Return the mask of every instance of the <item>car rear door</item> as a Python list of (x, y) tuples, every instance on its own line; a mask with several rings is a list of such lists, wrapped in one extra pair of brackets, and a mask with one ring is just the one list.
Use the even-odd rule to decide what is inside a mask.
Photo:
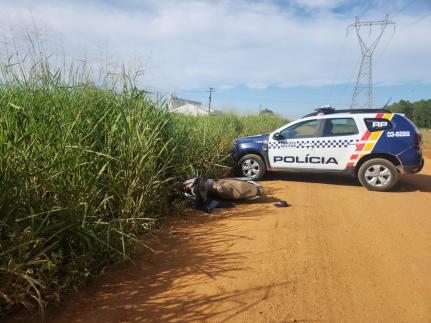
[(356, 118), (354, 116), (338, 117), (333, 117), (329, 117), (322, 119), (323, 123), (320, 132), (315, 140), (313, 145), (314, 149), (314, 156), (319, 157), (319, 159), (316, 158), (316, 169), (329, 170), (345, 170), (352, 155), (355, 153), (356, 147), (360, 139), (360, 135)]

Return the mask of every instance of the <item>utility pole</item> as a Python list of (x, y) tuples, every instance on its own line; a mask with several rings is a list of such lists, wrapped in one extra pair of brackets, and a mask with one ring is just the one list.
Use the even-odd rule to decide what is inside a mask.
[[(394, 25), (394, 32), (395, 30), (395, 22), (389, 21), (387, 14), (384, 20), (376, 21), (360, 21), (358, 16), (356, 16), (356, 21), (347, 27), (347, 33), (351, 27), (355, 28), (358, 40), (360, 45), (362, 56), (360, 67), (358, 72), (357, 79), (352, 98), (350, 109), (359, 108), (372, 108), (373, 103), (372, 98), (373, 91), (372, 76), (372, 55), (388, 24)], [(369, 27), (369, 35), (365, 41), (360, 32), (361, 28), (365, 27)], [(375, 37), (371, 38), (373, 27), (380, 27), (380, 29)]]
[(210, 114), (211, 105), (212, 97), (212, 93), (214, 90), (214, 88), (210, 87), (209, 90), (209, 95), (208, 110), (208, 117)]

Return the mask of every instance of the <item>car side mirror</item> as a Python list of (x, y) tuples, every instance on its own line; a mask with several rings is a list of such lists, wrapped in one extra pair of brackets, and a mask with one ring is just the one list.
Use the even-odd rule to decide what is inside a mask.
[(278, 132), (277, 132), (275, 133), (274, 133), (272, 138), (275, 140), (281, 140), (285, 138)]

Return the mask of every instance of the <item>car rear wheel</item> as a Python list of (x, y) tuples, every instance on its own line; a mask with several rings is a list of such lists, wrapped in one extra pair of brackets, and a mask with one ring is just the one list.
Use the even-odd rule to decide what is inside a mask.
[(253, 154), (249, 154), (244, 156), (239, 160), (237, 169), (239, 174), (243, 176), (247, 177), (253, 180), (261, 180), (264, 176), (266, 172), (266, 168), (264, 163), (261, 157)]
[(393, 163), (385, 159), (379, 158), (375, 158), (365, 162), (360, 168), (358, 173), (358, 177), (361, 184), (369, 190), (376, 191), (387, 191), (391, 189), (397, 183), (399, 175), (397, 170)]

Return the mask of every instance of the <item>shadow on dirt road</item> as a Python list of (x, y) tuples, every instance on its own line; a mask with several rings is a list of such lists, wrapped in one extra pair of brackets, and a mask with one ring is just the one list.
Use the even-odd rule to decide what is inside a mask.
[[(158, 252), (155, 254), (146, 250), (138, 250), (134, 259), (134, 264), (127, 263), (106, 273), (99, 281), (90, 284), (82, 291), (65, 295), (67, 300), (58, 307), (48, 307), (47, 322), (139, 322), (146, 321), (162, 322), (178, 321), (183, 322), (202, 321), (221, 316), (226, 319), (232, 318), (267, 298), (272, 288), (288, 284), (287, 282), (244, 289), (227, 291), (221, 288), (215, 293), (204, 293), (194, 290), (193, 286), (211, 280), (231, 278), (240, 272), (246, 274), (248, 270), (245, 254), (229, 251), (232, 245), (251, 238), (244, 235), (234, 234), (235, 226), (225, 226), (220, 220), (226, 217), (236, 217), (240, 222), (249, 221), (257, 221), (268, 213), (267, 203), (272, 203), (275, 199), (267, 197), (258, 204), (250, 205), (246, 214), (235, 209), (221, 210), (215, 215), (210, 215), (200, 212), (176, 222), (180, 230), (171, 229), (170, 236), (159, 239), (155, 236), (145, 242)], [(22, 314), (9, 322), (36, 322), (42, 319)], [(220, 308), (220, 302), (225, 305)], [(241, 295), (241, 301), (237, 300)]]
[(393, 192), (417, 192), (415, 191), (424, 192), (431, 192), (431, 175), (423, 174), (420, 173), (418, 174), (402, 176), (398, 184), (394, 189)]

